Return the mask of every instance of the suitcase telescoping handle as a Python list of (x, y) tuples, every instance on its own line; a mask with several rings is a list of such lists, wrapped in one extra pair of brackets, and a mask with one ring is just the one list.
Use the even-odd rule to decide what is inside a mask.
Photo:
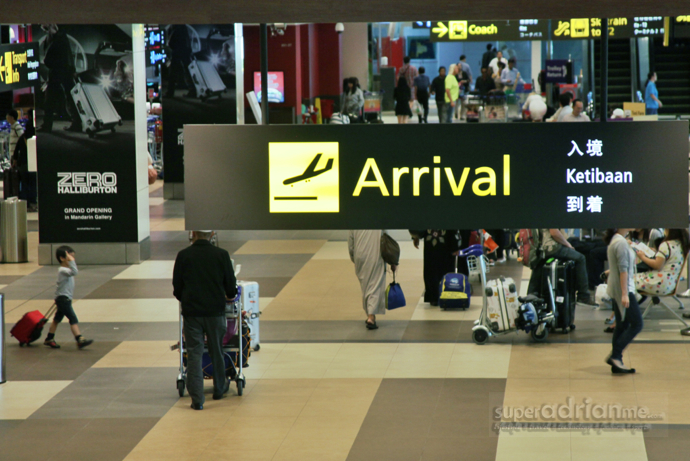
[(49, 320), (52, 314), (53, 315), (57, 310), (57, 304), (55, 303), (53, 303), (51, 307), (48, 310), (45, 315), (45, 318)]

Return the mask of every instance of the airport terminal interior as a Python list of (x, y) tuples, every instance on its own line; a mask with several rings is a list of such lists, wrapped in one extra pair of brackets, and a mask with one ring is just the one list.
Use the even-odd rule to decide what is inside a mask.
[[(162, 460), (240, 459), (253, 460), (526, 460), (683, 460), (690, 449), (687, 382), (690, 365), (690, 338), (678, 334), (681, 323), (655, 308), (627, 355), (627, 363), (639, 371), (632, 377), (612, 375), (604, 360), (611, 347), (611, 336), (602, 331), (611, 312), (578, 305), (576, 329), (569, 334), (550, 334), (548, 343), (536, 344), (523, 332), (492, 338), (485, 345), (473, 344), (471, 330), (482, 306), (478, 295), (467, 311), (444, 311), (423, 302), (422, 251), (415, 249), (407, 231), (391, 231), (402, 247), (398, 281), (404, 288), (409, 305), (378, 317), (379, 330), (365, 329), (358, 281), (347, 252), (347, 231), (219, 231), (218, 240), (241, 268), (237, 278), (260, 283), (261, 321), (260, 349), (250, 355), (245, 394), (239, 398), (233, 385), (226, 399), (212, 401), (210, 381), (206, 384), (207, 402), (202, 412), (190, 410), (190, 397), (178, 398), (179, 353), (170, 350), (179, 335), (178, 303), (172, 296), (171, 272), (177, 252), (189, 245), (182, 201), (164, 200), (160, 181), (150, 189), (152, 258), (136, 266), (80, 266), (74, 303), (84, 335), (95, 340), (91, 347), (78, 351), (65, 322), (57, 332), (58, 351), (39, 344), (22, 348), (9, 337), (6, 344), (8, 382), (0, 387), (0, 458), (10, 460), (33, 459)], [(496, 428), (495, 409), (565, 404), (570, 396), (578, 405), (588, 398), (595, 403), (645, 407), (664, 416), (645, 429), (625, 430), (600, 428), (523, 431)], [(54, 292), (55, 267), (32, 263), (0, 266), (8, 331), (25, 312), (50, 308)], [(490, 267), (489, 278), (513, 277), (524, 294), (530, 273), (511, 253), (506, 264)], [(31, 251), (35, 254), (37, 232), (30, 232)], [(549, 422), (538, 417), (528, 423)], [(35, 214), (29, 220), (35, 229)]]
[[(612, 372), (612, 295), (590, 280), (591, 299), (575, 298), (574, 275), (554, 262), (552, 277), (530, 270), (527, 234), (548, 229), (502, 229), (492, 236), (467, 224), (510, 214), (512, 222), (612, 223), (611, 215), (649, 224), (657, 218), (687, 226), (688, 184), (686, 177), (690, 112), (690, 16), (608, 18), (612, 37), (601, 46), (602, 18), (267, 24), (28, 24), (0, 25), (0, 56), (10, 56), (14, 70), (0, 66), (0, 108), (7, 119), (0, 126), (0, 242), (0, 291), (4, 309), (0, 383), (0, 461), (208, 461), (661, 461), (690, 459), (690, 270), (683, 255), (672, 292), (643, 302), (644, 327), (625, 350), (624, 363), (633, 373)], [(215, 223), (213, 243), (230, 254), (238, 282), (257, 282), (259, 295), (250, 333), (256, 342), (242, 371), (245, 379), (241, 393), (234, 381), (224, 398), (215, 399), (212, 379), (204, 379), (204, 406), (200, 412), (181, 382), (181, 304), (173, 295), (173, 269), (178, 253), (190, 246), (195, 223)], [(458, 258), (472, 288), (453, 289), (470, 305), (446, 310), (425, 299), (425, 248), (450, 238), (437, 228), (416, 248), (412, 229), (385, 229), (401, 248), (396, 274), (386, 265), (386, 283), (399, 282), (407, 304), (378, 315), (372, 329), (363, 310), (361, 285), (349, 251), (346, 219), (354, 219), (355, 211), (381, 225), (384, 216), (426, 227), (419, 214), (476, 233), (476, 253)], [(56, 298), (57, 247), (64, 243), (75, 246), (78, 268), (72, 302), (83, 337), (94, 342), (79, 348), (65, 320), (53, 338), (60, 348), (44, 345), (50, 322), (30, 345), (20, 344), (11, 330), (35, 311), (46, 314)], [(272, 193), (271, 148), (263, 143), (335, 144), (335, 162), (320, 152), (304, 171), (291, 156), (280, 165), (299, 170), (276, 181), (290, 196)], [(290, 210), (295, 201), (317, 202), (320, 197), (296, 195), (309, 180), (316, 185), (330, 173), (337, 175), (335, 209)], [(215, 138), (223, 130), (260, 130), (227, 125), (263, 123), (281, 128), (253, 144), (242, 137)], [(384, 146), (369, 154), (387, 169), (383, 180), (374, 160), (371, 175), (354, 166), (352, 146)], [(522, 185), (566, 163), (590, 166), (559, 181), (541, 177), (543, 188)], [(567, 228), (573, 244), (605, 246), (602, 229)], [(446, 143), (454, 131), (490, 133), (476, 145)], [(26, 143), (26, 166), (16, 149), (16, 127), (38, 133)], [(448, 94), (430, 96), (428, 114), (408, 83)], [(556, 329), (555, 311), (577, 304), (571, 325)], [(555, 283), (538, 289), (545, 301), (527, 297), (531, 278)], [(512, 135), (521, 129), (544, 136), (519, 144)], [(461, 278), (454, 273), (431, 284), (447, 290)], [(9, 251), (27, 236), (26, 259)], [(246, 160), (259, 143), (269, 160)], [(504, 260), (492, 246), (503, 230)], [(334, 133), (342, 127), (340, 145), (316, 132)], [(609, 181), (603, 169), (626, 170)], [(375, 209), (384, 195), (394, 206)], [(496, 159), (505, 170), (483, 166)], [(415, 80), (423, 67), (429, 80)], [(404, 148), (389, 149), (383, 138)], [(215, 147), (229, 151), (211, 158)], [(528, 151), (529, 141), (545, 146)], [(343, 193), (350, 183), (360, 191)], [(21, 226), (26, 203), (26, 234)], [(320, 228), (314, 222), (339, 223)]]

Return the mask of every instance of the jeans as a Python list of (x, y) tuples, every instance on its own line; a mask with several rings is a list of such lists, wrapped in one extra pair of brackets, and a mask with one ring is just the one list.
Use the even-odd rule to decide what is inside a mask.
[(612, 351), (611, 358), (615, 360), (622, 360), (622, 354), (624, 349), (632, 342), (635, 337), (643, 328), (643, 320), (639, 304), (634, 293), (628, 293), (630, 305), (625, 311), (625, 319), (623, 319), (619, 311), (616, 301), (612, 301), (616, 322), (616, 326), (613, 334), (612, 345)]
[(452, 103), (446, 103), (446, 123), (452, 123), (455, 107), (450, 104)]
[(202, 363), (202, 359), (204, 348), (204, 335), (206, 335), (209, 354), (213, 365), (214, 394), (222, 395), (228, 382), (226, 375), (225, 362), (222, 347), (222, 341), (227, 329), (225, 316), (201, 317), (183, 316), (183, 328), (185, 343), (185, 348), (187, 352), (187, 381), (186, 386), (193, 403), (200, 404), (205, 403)]
[(658, 113), (658, 109), (652, 108), (646, 108), (646, 115), (657, 115)]
[(552, 257), (562, 260), (569, 260), (575, 262), (575, 267), (576, 281), (578, 293), (578, 298), (584, 296), (589, 296), (588, 286), (589, 288), (587, 272), (586, 259), (584, 255), (573, 249), (563, 246), (561, 246), (556, 252), (546, 254), (547, 258)]
[(438, 101), (437, 99), (436, 103), (438, 112), (439, 122), (440, 123), (446, 123), (445, 117), (446, 111), (446, 105), (445, 101)]

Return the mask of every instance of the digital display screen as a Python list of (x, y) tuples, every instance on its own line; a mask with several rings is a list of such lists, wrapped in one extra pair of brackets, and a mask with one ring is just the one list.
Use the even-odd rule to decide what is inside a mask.
[[(282, 71), (272, 72), (268, 71), (268, 103), (284, 103), (285, 99), (284, 80), (284, 74)], [(261, 72), (254, 72), (254, 91), (260, 103), (262, 99), (261, 88)]]

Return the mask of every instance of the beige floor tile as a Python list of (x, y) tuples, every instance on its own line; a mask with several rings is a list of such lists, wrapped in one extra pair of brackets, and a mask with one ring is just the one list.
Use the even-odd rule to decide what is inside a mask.
[(517, 437), (501, 434), (499, 438), (497, 448), (496, 461), (522, 461), (526, 460), (535, 461), (571, 461), (570, 444), (570, 437), (546, 436), (537, 437), (523, 436)]
[(329, 366), (329, 363), (317, 363), (309, 361), (303, 362), (274, 363), (263, 373), (262, 380), (271, 379), (320, 379), (324, 377)]
[(570, 374), (569, 368), (570, 352), (568, 344), (555, 344), (538, 344), (516, 345), (512, 346), (509, 372), (508, 376), (512, 378), (569, 378)]
[(350, 260), (348, 248), (348, 243), (345, 241), (328, 241), (316, 252), (312, 258), (312, 260)]
[(450, 363), (449, 359), (448, 361), (408, 361), (391, 362), (383, 378), (423, 378), (427, 379), (440, 378), (444, 378), (447, 376)]
[(327, 241), (325, 240), (249, 240), (234, 253), (239, 255), (244, 254), (314, 254), (318, 252)]
[(511, 345), (499, 344), (495, 344), (479, 346), (474, 344), (456, 344), (453, 353), (447, 375), (448, 378), (507, 378), (510, 359)]
[[(298, 272), (271, 303), (270, 307), (263, 315), (264, 320), (357, 320), (365, 318), (362, 306), (360, 286), (354, 270), (354, 266), (349, 260), (326, 260), (312, 259)], [(397, 279), (409, 299), (417, 299), (423, 288), (423, 281), (421, 277), (421, 261), (411, 261), (401, 265)], [(414, 311), (414, 304), (387, 313), (383, 319), (400, 320), (409, 319)], [(392, 277), (389, 273), (388, 282), (392, 281)], [(320, 280), (315, 285), (314, 280)]]
[(319, 344), (303, 343), (288, 343), (282, 349), (280, 353), (275, 359), (274, 364), (293, 363), (309, 361), (316, 363), (330, 363), (337, 355), (342, 346), (342, 343), (323, 343)]
[(170, 346), (174, 341), (125, 341), (121, 343), (92, 366), (95, 368), (117, 368), (140, 367), (174, 367), (179, 365), (179, 353), (176, 351), (171, 351)]
[(163, 188), (164, 184), (164, 181), (159, 179), (154, 182), (154, 184), (150, 185), (149, 186), (149, 194), (150, 194), (158, 190), (159, 189)]
[(635, 339), (636, 342), (653, 341), (690, 341), (690, 337), (681, 335), (680, 330), (676, 331), (650, 331), (644, 330), (637, 335)]
[[(149, 260), (137, 265), (132, 265), (113, 278), (114, 279), (172, 279), (172, 275), (174, 266), (174, 261)], [(171, 284), (171, 296), (172, 294), (172, 282)]]
[(185, 231), (185, 218), (178, 218), (160, 219), (152, 218), (150, 225), (152, 231)]
[(611, 380), (610, 366), (605, 363), (605, 359), (611, 352), (611, 348), (610, 344), (570, 344), (570, 357), (569, 366), (571, 379), (583, 379), (585, 380), (596, 379)]
[(85, 299), (79, 300), (74, 303), (75, 310), (81, 322), (179, 322), (179, 302), (175, 299)]
[(643, 434), (639, 432), (632, 434), (628, 432), (621, 432), (613, 436), (611, 433), (604, 433), (600, 435), (593, 433), (586, 435), (573, 433), (571, 437), (571, 443), (572, 461), (648, 461)]
[(334, 359), (334, 364), (341, 361), (348, 362), (354, 360), (360, 361), (392, 359), (398, 348), (398, 343), (344, 343), (339, 349)]
[(423, 249), (423, 244), (420, 244), (420, 248), (418, 249), (415, 248), (413, 242), (410, 240), (403, 241), (398, 241), (401, 251), (400, 260), (418, 260), (423, 261), (424, 250)]
[(158, 206), (163, 204), (166, 200), (165, 198), (161, 197), (149, 197), (149, 206)]
[(355, 360), (334, 362), (330, 364), (325, 373), (323, 378), (340, 378), (344, 379), (361, 378), (383, 378), (386, 374), (392, 359), (375, 359), (373, 360), (359, 361)]
[(273, 300), (274, 299), (276, 299), (273, 297), (260, 297), (259, 300), (260, 311), (263, 313), (269, 306)]
[(0, 385), (0, 420), (21, 419), (27, 418), (73, 381), (9, 381), (4, 384)]
[(38, 310), (45, 315), (53, 303), (51, 300), (30, 300), (28, 301), (6, 301), (5, 308), (6, 309), (5, 320), (7, 324), (12, 324), (17, 322), (28, 312)]
[(416, 363), (421, 362), (444, 362), (449, 363), (454, 353), (456, 345), (447, 343), (400, 343), (392, 359), (392, 364), (403, 362), (408, 363), (412, 362)]

